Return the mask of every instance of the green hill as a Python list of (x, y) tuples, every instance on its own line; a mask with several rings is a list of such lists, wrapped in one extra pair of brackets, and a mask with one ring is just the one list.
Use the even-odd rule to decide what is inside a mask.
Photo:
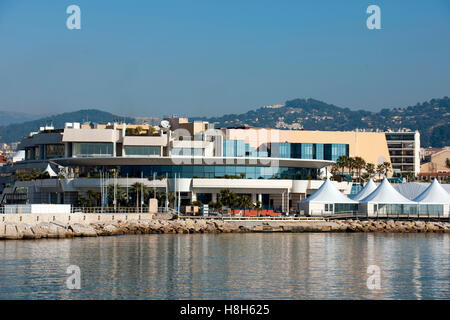
[(241, 114), (232, 114), (210, 118), (196, 118), (215, 123), (217, 128), (221, 127), (240, 126), (244, 125), (260, 127), (271, 127), (285, 129), (297, 129), (301, 127), (308, 130), (338, 130), (342, 131), (359, 129), (374, 130), (397, 130), (403, 128), (421, 131), (421, 146), (426, 147), (430, 146), (439, 147), (450, 145), (450, 100), (447, 96), (441, 99), (436, 99), (403, 108), (383, 109), (377, 113), (363, 110), (352, 110), (312, 99), (297, 99), (286, 101), (284, 105), (264, 107)]
[(87, 121), (91, 122), (104, 123), (121, 120), (130, 123), (134, 123), (135, 119), (133, 118), (117, 116), (107, 112), (93, 109), (89, 109), (85, 110), (81, 110), (74, 112), (65, 113), (25, 122), (18, 124), (11, 124), (4, 126), (0, 126), (0, 142), (8, 143), (20, 141), (23, 137), (27, 136), (30, 132), (38, 131), (41, 126), (50, 125), (52, 124), (55, 128), (63, 128), (66, 122), (83, 122)]

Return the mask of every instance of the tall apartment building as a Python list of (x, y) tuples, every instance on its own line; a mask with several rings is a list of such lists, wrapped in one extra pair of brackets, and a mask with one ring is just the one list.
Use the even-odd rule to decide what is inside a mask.
[(404, 175), (412, 173), (416, 176), (420, 173), (420, 135), (419, 131), (413, 131), (401, 130), (403, 131), (391, 132), (386, 132), (385, 134), (394, 174), (399, 174)]

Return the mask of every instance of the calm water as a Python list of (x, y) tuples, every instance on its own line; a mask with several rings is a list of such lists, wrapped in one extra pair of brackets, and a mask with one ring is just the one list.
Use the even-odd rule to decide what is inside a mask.
[[(0, 299), (239, 299), (446, 299), (450, 299), (450, 234), (317, 234), (247, 234), (199, 235), (149, 235), (28, 241), (0, 241)], [(78, 265), (81, 270), (81, 290), (69, 290), (66, 286), (66, 270), (69, 265)], [(368, 265), (379, 265), (381, 272), (381, 288), (377, 290), (367, 290)]]

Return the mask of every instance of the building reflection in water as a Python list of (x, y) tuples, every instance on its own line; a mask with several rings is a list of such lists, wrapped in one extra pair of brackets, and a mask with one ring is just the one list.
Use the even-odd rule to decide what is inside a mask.
[[(293, 233), (289, 234), (201, 234), (145, 235), (71, 239), (67, 240), (8, 241), (0, 242), (0, 298), (101, 299), (369, 299), (411, 299), (450, 298), (450, 271), (449, 250), (450, 234), (399, 234)], [(65, 282), (68, 276), (65, 272), (69, 265), (79, 265), (82, 279), (81, 290), (67, 290)], [(368, 290), (367, 285), (368, 265), (378, 265), (381, 271), (381, 288), (377, 290)]]

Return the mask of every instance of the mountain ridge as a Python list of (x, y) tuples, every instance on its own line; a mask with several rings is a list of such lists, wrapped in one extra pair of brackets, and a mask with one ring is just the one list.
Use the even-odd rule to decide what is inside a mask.
[(295, 129), (337, 131), (349, 131), (360, 129), (371, 131), (378, 129), (382, 131), (404, 129), (419, 130), (421, 134), (421, 146), (426, 147), (430, 146), (439, 147), (450, 145), (450, 99), (446, 96), (439, 99), (435, 99), (403, 108), (383, 109), (377, 112), (362, 110), (353, 110), (326, 103), (315, 99), (295, 99), (286, 101), (284, 105), (266, 106), (240, 114), (230, 114), (219, 117), (196, 117), (192, 119), (209, 121), (217, 127), (245, 126), (266, 127), (284, 129)]
[[(223, 127), (240, 126), (269, 127), (283, 129), (297, 129), (335, 131), (349, 131), (360, 129), (371, 131), (380, 130), (396, 130), (404, 128), (421, 131), (421, 147), (432, 147), (450, 146), (450, 100), (447, 96), (403, 108), (383, 109), (377, 112), (362, 110), (355, 110), (326, 103), (312, 98), (304, 99), (299, 98), (286, 101), (284, 104), (262, 107), (239, 114), (228, 114), (218, 117), (191, 117), (192, 120), (203, 120), (215, 123), (216, 127)], [(68, 112), (20, 123), (16, 123), (0, 126), (0, 142), (10, 143), (19, 141), (31, 132), (36, 131), (43, 125), (52, 124), (58, 128), (64, 127), (65, 122), (81, 122), (88, 121), (102, 123), (120, 120), (130, 123), (134, 123), (136, 118), (118, 116), (108, 112), (96, 109), (83, 109), (75, 112)]]
[(41, 126), (53, 124), (55, 128), (63, 128), (66, 122), (83, 122), (88, 121), (102, 123), (111, 122), (119, 120), (122, 120), (126, 122), (133, 123), (135, 118), (119, 116), (103, 111), (96, 109), (83, 109), (75, 112), (68, 112), (42, 118), (21, 123), (14, 123), (2, 126), (0, 126), (0, 142), (6, 143), (17, 142), (27, 135), (31, 132), (38, 131)]

